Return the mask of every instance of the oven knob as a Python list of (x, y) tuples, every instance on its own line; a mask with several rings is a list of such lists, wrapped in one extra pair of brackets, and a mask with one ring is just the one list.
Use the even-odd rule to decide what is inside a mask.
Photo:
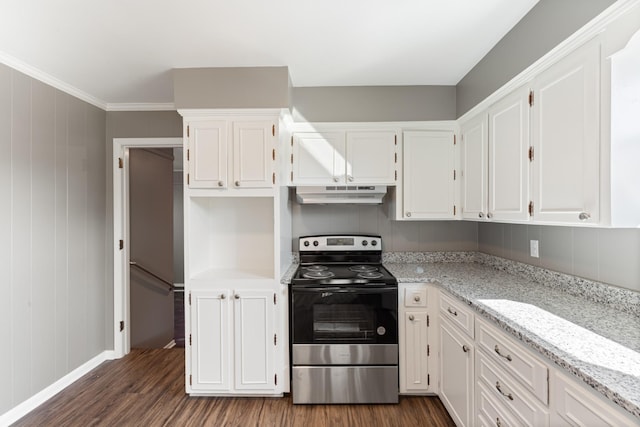
[(308, 242), (310, 241), (304, 241), (304, 243), (303, 243), (305, 247), (308, 247), (310, 243)]
[(386, 331), (385, 327), (383, 326), (379, 326), (377, 329), (378, 336), (379, 335), (385, 335)]
[(319, 244), (319, 243), (316, 239), (314, 242), (313, 240), (313, 245), (317, 247)]
[(372, 240), (371, 244), (373, 245), (371, 246), (377, 246), (377, 242), (376, 240)]
[(367, 246), (368, 245), (368, 241), (364, 240), (363, 239), (362, 244), (363, 246)]

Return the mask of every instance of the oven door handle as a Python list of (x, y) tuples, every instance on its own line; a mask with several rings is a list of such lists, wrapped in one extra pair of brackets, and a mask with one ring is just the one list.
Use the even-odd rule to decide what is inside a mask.
[(391, 293), (397, 291), (397, 288), (393, 287), (365, 288), (355, 288), (333, 287), (296, 287), (293, 291), (297, 293), (300, 292), (314, 293), (323, 292), (341, 293), (358, 294), (374, 294)]

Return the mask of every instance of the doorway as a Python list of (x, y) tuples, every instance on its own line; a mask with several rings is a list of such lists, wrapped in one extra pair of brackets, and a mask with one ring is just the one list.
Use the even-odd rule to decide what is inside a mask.
[[(114, 142), (114, 253), (114, 355), (117, 359), (127, 354), (133, 347), (170, 347), (180, 342), (181, 334), (173, 334), (184, 328), (182, 264), (183, 260), (183, 248), (181, 241), (183, 227), (182, 208), (182, 138), (116, 138)], [(179, 233), (174, 239), (173, 229)], [(167, 208), (167, 198), (170, 204)]]

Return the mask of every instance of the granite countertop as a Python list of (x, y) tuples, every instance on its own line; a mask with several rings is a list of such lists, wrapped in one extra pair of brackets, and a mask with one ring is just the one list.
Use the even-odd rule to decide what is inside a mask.
[[(466, 303), (480, 315), (566, 372), (581, 380), (636, 417), (640, 418), (640, 293), (619, 288), (483, 254), (471, 252), (451, 253), (383, 253), (383, 263), (401, 283), (433, 283)], [(289, 284), (298, 266), (296, 259), (281, 279), (281, 284)]]
[(632, 306), (621, 302), (622, 306), (598, 301), (598, 295), (574, 295), (551, 283), (544, 284), (508, 271), (501, 271), (493, 266), (475, 262), (384, 262), (386, 266), (400, 283), (414, 283), (427, 282), (434, 283), (466, 303), (484, 318), (489, 320), (530, 348), (601, 393), (633, 415), (640, 418), (640, 318), (637, 313), (636, 294), (631, 291)]

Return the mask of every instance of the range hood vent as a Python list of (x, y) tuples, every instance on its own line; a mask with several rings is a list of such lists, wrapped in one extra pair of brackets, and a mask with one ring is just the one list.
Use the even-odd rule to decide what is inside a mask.
[(387, 186), (357, 186), (351, 185), (349, 186), (304, 186), (296, 188), (296, 199), (301, 204), (381, 204), (387, 191)]

